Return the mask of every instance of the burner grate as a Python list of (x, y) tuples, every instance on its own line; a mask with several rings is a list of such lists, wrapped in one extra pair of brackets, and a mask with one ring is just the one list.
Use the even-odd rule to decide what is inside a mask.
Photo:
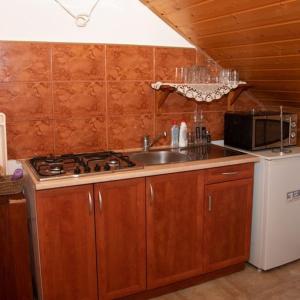
[(106, 151), (104, 152), (84, 153), (74, 154), (66, 154), (59, 156), (42, 156), (34, 157), (28, 161), (37, 174), (38, 179), (42, 179), (62, 177), (79, 176), (87, 175), (93, 173), (122, 171), (136, 167), (136, 164), (130, 160), (128, 156), (124, 156), (121, 152)]

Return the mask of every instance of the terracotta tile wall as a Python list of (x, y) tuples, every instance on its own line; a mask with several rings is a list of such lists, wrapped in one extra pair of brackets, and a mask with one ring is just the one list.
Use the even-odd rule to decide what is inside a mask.
[[(58, 154), (73, 152), (96, 151), (107, 149), (124, 149), (140, 147), (143, 134), (153, 135), (163, 130), (169, 130), (173, 119), (177, 121), (184, 119), (190, 122), (197, 103), (175, 94), (170, 95), (165, 104), (158, 110), (156, 94), (149, 85), (154, 80), (173, 80), (176, 66), (191, 65), (203, 59), (203, 54), (197, 54), (195, 49), (140, 46), (130, 46), (87, 44), (62, 44), (15, 42), (0, 42), (0, 111), (7, 115), (8, 154), (10, 158), (25, 158), (37, 155)], [(214, 139), (223, 138), (223, 115), (226, 108), (225, 99), (208, 104), (198, 104), (205, 112), (205, 119)], [(161, 143), (169, 143), (168, 138)]]

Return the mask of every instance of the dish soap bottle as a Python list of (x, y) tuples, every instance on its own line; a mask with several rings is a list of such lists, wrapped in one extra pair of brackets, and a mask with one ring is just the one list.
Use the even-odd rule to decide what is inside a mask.
[(176, 121), (174, 121), (172, 122), (171, 133), (171, 147), (174, 148), (178, 148), (179, 144), (179, 127), (176, 123)]
[(179, 136), (179, 147), (187, 147), (188, 142), (187, 139), (187, 125), (185, 121), (182, 121), (180, 125)]

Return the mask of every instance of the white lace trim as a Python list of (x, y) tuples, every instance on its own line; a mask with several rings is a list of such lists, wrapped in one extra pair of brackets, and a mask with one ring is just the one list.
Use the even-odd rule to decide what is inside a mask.
[(160, 82), (152, 83), (151, 85), (153, 89), (158, 90), (163, 86), (169, 86), (175, 88), (176, 92), (188, 98), (192, 98), (199, 102), (203, 101), (210, 102), (214, 100), (219, 99), (224, 95), (229, 93), (233, 89), (237, 88), (241, 84), (246, 84), (246, 82), (240, 81), (237, 85), (237, 83), (233, 84), (229, 83), (229, 84), (214, 83), (192, 84), (188, 84), (166, 83)]

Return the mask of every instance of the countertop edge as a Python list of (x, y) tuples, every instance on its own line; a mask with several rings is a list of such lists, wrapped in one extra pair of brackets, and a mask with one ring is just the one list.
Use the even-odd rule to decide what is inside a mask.
[(167, 174), (190, 171), (212, 168), (247, 163), (258, 162), (261, 158), (248, 154), (244, 154), (242, 155), (232, 156), (224, 158), (211, 159), (205, 160), (171, 164), (150, 166), (146, 166), (142, 169), (120, 172), (93, 175), (74, 178), (57, 179), (45, 181), (39, 181), (35, 178), (30, 169), (24, 161), (22, 161), (25, 176), (29, 176), (32, 183), (36, 191), (41, 190), (57, 188), (80, 185), (97, 183), (127, 179)]

